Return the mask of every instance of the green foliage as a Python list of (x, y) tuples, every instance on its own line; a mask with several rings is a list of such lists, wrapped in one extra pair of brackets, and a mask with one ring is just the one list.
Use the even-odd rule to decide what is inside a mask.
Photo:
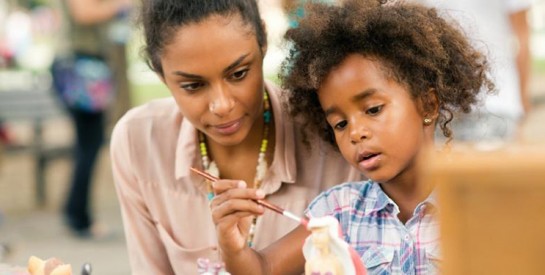
[(134, 83), (131, 87), (132, 98), (131, 99), (134, 106), (140, 105), (144, 103), (148, 102), (153, 99), (167, 97), (171, 95), (167, 88), (163, 83), (159, 82), (158, 83), (148, 84), (141, 84), (135, 85)]
[(542, 59), (535, 59), (533, 60), (532, 69), (533, 69), (535, 73), (541, 74), (545, 74), (545, 58), (540, 58)]

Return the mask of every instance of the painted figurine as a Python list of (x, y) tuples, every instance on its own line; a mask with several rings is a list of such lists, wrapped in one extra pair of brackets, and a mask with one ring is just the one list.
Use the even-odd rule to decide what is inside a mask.
[(225, 272), (225, 267), (224, 263), (220, 262), (211, 262), (209, 259), (205, 258), (199, 258), (197, 261), (198, 270), (198, 274), (201, 275), (229, 275), (231, 274), (226, 271)]
[(57, 258), (50, 258), (46, 260), (42, 260), (42, 259), (34, 256), (30, 256), (28, 263), (28, 271), (30, 275), (72, 275), (72, 270), (71, 265), (65, 264)]
[(342, 236), (338, 220), (330, 216), (310, 219), (307, 227), (312, 233), (305, 241), (303, 248), (303, 253), (306, 260), (305, 269), (305, 275), (362, 275), (366, 274), (365, 268), (361, 260), (357, 254), (340, 236)]

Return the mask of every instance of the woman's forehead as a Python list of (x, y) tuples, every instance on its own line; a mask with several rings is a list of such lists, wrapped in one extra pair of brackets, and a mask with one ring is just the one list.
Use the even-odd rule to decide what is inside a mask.
[(177, 31), (170, 44), (166, 45), (161, 58), (161, 62), (166, 76), (174, 71), (180, 71), (203, 76), (209, 74), (215, 74), (223, 71), (234, 62), (244, 56), (243, 64), (261, 57), (261, 52), (255, 36), (249, 35), (247, 29), (241, 29), (240, 19), (228, 20), (224, 17), (217, 17), (194, 24), (187, 25)]

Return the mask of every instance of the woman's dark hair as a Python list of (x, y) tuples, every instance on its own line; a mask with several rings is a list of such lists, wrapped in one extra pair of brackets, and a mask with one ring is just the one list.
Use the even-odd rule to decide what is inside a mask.
[(484, 86), (488, 91), (494, 91), (494, 85), (489, 78), (488, 73), (489, 67), (485, 56), (472, 47), (467, 39), (457, 26), (440, 17), (436, 9), (397, 1), (391, 3), (375, 0), (346, 0), (342, 6), (331, 5), (319, 3), (310, 3), (305, 6), (305, 15), (300, 21), (298, 27), (287, 31), (285, 38), (291, 47), (288, 58), (284, 61), (280, 75), (284, 87), (287, 91), (291, 114), (304, 122), (303, 134), (306, 141), (308, 130), (316, 132), (324, 139), (335, 146), (334, 132), (327, 123), (316, 93), (324, 78), (349, 55), (358, 54), (380, 62), (387, 77), (405, 86), (415, 98), (428, 99), (430, 91), (434, 91), (439, 102), (439, 116), (437, 122), (446, 138), (451, 138), (452, 134), (448, 124), (456, 112), (470, 112), (472, 105), (478, 101), (478, 95)]
[(144, 34), (145, 42), (143, 49), (144, 56), (150, 68), (158, 74), (163, 75), (160, 57), (166, 45), (170, 43), (176, 32), (182, 26), (193, 23), (198, 23), (212, 15), (231, 16), (239, 15), (244, 22), (253, 28), (258, 44), (262, 49), (266, 44), (266, 35), (257, 4), (255, 0), (149, 0), (144, 0), (141, 9), (139, 21), (142, 25)]

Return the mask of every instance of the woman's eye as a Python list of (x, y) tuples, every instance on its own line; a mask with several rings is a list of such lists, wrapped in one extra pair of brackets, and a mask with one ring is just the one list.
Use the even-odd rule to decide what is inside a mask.
[(347, 123), (346, 121), (341, 121), (333, 125), (334, 130), (342, 130), (346, 127)]
[(236, 80), (241, 80), (247, 75), (248, 69), (243, 69), (245, 70), (240, 70), (235, 72), (231, 75), (231, 79)]
[(195, 91), (201, 88), (205, 84), (197, 82), (192, 82), (194, 83), (186, 83), (181, 85), (181, 88), (187, 91), (191, 91), (189, 92)]
[(380, 113), (383, 107), (383, 105), (378, 105), (380, 106), (375, 106), (368, 109), (367, 109), (366, 113), (370, 115), (376, 115)]

